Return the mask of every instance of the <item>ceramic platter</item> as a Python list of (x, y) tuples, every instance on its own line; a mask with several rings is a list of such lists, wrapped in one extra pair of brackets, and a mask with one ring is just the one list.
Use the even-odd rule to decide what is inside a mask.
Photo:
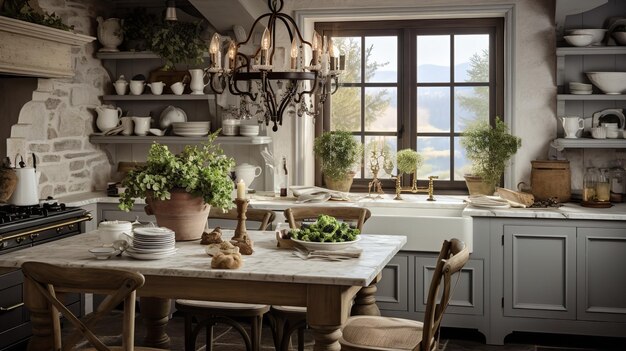
[(171, 256), (175, 254), (177, 250), (176, 249), (163, 253), (143, 253), (134, 251), (134, 250), (129, 249), (125, 251), (126, 252), (124, 253), (133, 258), (141, 260), (155, 260)]
[(605, 109), (597, 112), (592, 115), (592, 127), (599, 127), (603, 123), (618, 123), (618, 129), (622, 130), (625, 129), (626, 119), (622, 109)]
[(356, 240), (352, 241), (340, 242), (315, 242), (298, 240), (292, 238), (291, 240), (304, 247), (308, 250), (330, 250), (332, 251), (337, 250), (341, 250), (351, 246), (361, 240), (361, 236), (356, 236)]

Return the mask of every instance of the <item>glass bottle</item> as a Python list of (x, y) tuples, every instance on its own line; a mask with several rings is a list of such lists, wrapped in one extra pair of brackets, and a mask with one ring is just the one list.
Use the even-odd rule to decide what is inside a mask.
[(611, 202), (623, 202), (623, 194), (625, 193), (626, 171), (621, 166), (617, 166), (612, 168), (610, 172), (611, 192)]
[(610, 183), (608, 173), (608, 169), (604, 168), (600, 170), (596, 187), (596, 201), (609, 202), (610, 200)]
[(588, 167), (585, 173), (583, 180), (583, 201), (596, 201), (596, 186), (598, 181), (599, 175), (597, 168), (593, 167)]
[(286, 197), (287, 195), (288, 181), (288, 172), (286, 162), (286, 158), (284, 155), (282, 158), (282, 163), (283, 165), (281, 173), (280, 194), (281, 197)]

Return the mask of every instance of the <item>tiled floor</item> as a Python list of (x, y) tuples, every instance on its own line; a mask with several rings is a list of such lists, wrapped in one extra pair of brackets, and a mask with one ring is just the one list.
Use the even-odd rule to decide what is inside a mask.
[[(622, 338), (605, 338), (564, 335), (524, 333), (514, 333), (508, 336), (503, 346), (485, 345), (483, 335), (475, 331), (464, 329), (444, 328), (441, 337), (441, 350), (450, 351), (596, 351), (626, 351), (626, 336)], [(214, 351), (241, 351), (245, 350), (239, 334), (227, 327), (217, 326), (214, 333)], [(184, 350), (183, 323), (183, 318), (175, 316), (168, 324), (168, 333), (171, 339), (171, 350), (180, 351)], [(110, 335), (106, 339), (117, 340), (121, 325), (120, 316), (115, 316), (109, 321), (101, 322), (97, 331), (98, 335)], [(270, 329), (265, 325), (262, 337), (262, 351), (274, 350)], [(143, 325), (139, 320), (136, 331), (136, 345), (142, 345)], [(309, 332), (305, 334), (305, 350), (309, 351), (313, 350), (313, 341)], [(204, 350), (203, 340), (198, 340), (197, 345), (198, 349)], [(205, 339), (201, 335), (198, 339)]]

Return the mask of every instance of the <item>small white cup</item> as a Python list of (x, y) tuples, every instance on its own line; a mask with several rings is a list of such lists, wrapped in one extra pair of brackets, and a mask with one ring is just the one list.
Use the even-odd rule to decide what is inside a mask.
[(128, 136), (132, 135), (133, 131), (133, 122), (132, 117), (122, 117), (121, 119), (120, 117), (121, 123), (121, 124), (123, 128), (121, 132), (122, 135)]
[(132, 117), (132, 119), (134, 123), (134, 133), (139, 136), (145, 136), (149, 130), (150, 129), (151, 117)]
[(145, 84), (145, 82), (141, 80), (131, 80), (130, 83), (130, 91), (132, 95), (141, 95), (143, 92)]
[(153, 95), (161, 95), (165, 86), (165, 83), (161, 82), (153, 82), (146, 85), (149, 86)]
[(170, 88), (175, 95), (182, 95), (184, 91), (185, 85), (184, 83), (180, 82), (175, 82), (177, 83), (172, 84)]
[(607, 136), (607, 131), (605, 127), (603, 126), (599, 127), (597, 127), (591, 128), (591, 134), (594, 139), (605, 139)]

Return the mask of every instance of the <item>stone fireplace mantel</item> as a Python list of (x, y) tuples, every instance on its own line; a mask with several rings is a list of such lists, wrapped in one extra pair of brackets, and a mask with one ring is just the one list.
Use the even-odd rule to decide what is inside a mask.
[(0, 74), (49, 78), (68, 78), (74, 76), (71, 52), (72, 46), (78, 46), (94, 41), (95, 37), (70, 32), (6, 17), (0, 16)]

